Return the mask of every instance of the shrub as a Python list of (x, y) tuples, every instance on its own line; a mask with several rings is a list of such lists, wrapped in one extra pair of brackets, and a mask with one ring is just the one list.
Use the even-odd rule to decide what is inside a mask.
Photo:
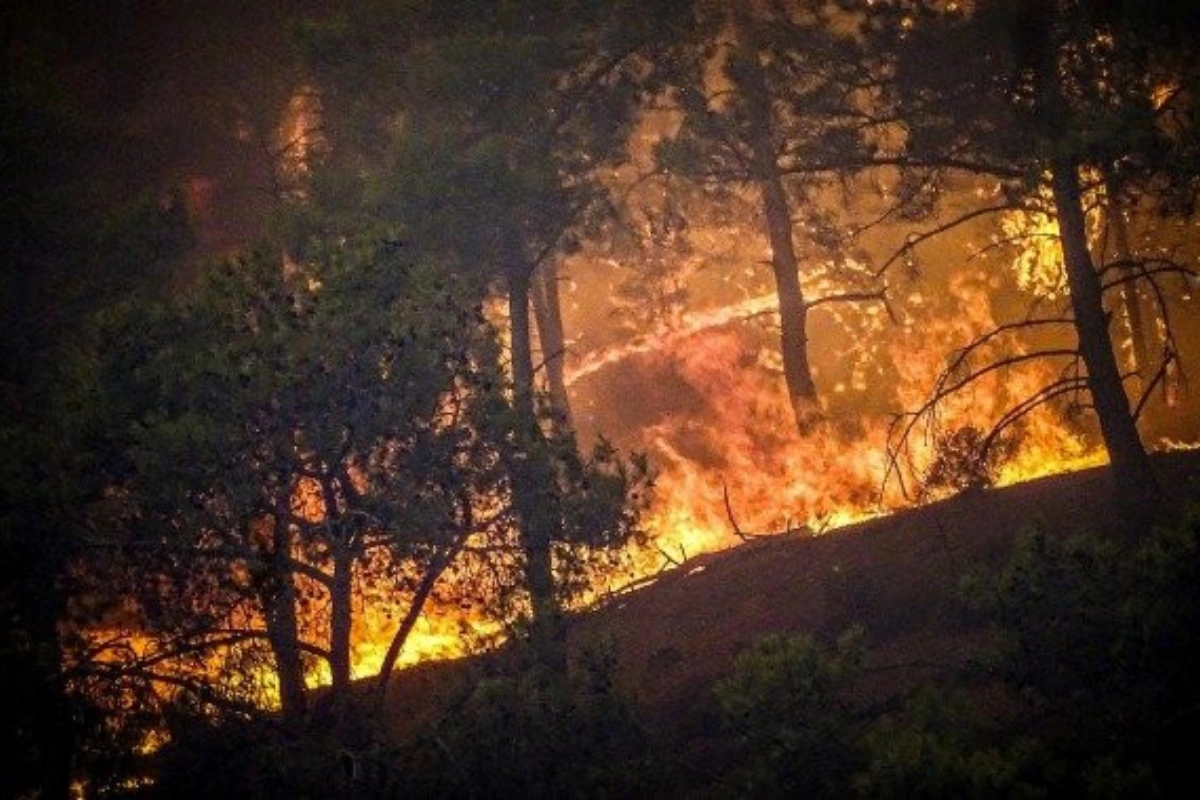
[(1047, 795), (1040, 785), (1037, 747), (1033, 742), (1019, 741), (1006, 746), (989, 746), (984, 742), (983, 729), (977, 715), (964, 696), (927, 687), (908, 699), (899, 712), (880, 718), (861, 739), (866, 765), (852, 780), (856, 795), (872, 798), (944, 797), (967, 798), (1035, 798)]
[(213, 720), (198, 715), (174, 720), (171, 742), (156, 755), (157, 773), (151, 796), (164, 798), (209, 797), (267, 798), (286, 797), (299, 799), (333, 797), (347, 793), (352, 785), (343, 757), (344, 752), (334, 738), (313, 729), (289, 730), (269, 718)]
[(1063, 789), (1103, 796), (1124, 796), (1187, 785), (1186, 760), (1200, 743), (1200, 651), (1195, 631), (1200, 630), (1200, 513), (1194, 511), (1182, 522), (1134, 542), (1091, 536), (1055, 537), (1036, 531), (1022, 537), (1010, 562), (981, 593), (1007, 643), (1000, 665), (1002, 676), (1034, 702), (1053, 723), (1053, 744), (1076, 776)]
[(1017, 440), (1011, 436), (989, 439), (978, 427), (966, 426), (937, 436), (934, 445), (935, 458), (922, 479), (921, 494), (926, 497), (946, 491), (953, 493), (969, 489), (990, 487), (994, 484), (1000, 467), (1013, 456), (1016, 450)]
[(466, 691), (454, 709), (430, 732), (408, 748), (397, 771), (404, 781), (400, 793), (406, 796), (539, 797), (616, 797), (644, 795), (648, 770), (644, 732), (631, 704), (620, 694), (613, 681), (615, 663), (608, 651), (587, 652), (567, 680), (535, 668), (497, 674), (481, 679)]
[(740, 656), (730, 677), (720, 682), (715, 690), (725, 724), (737, 736), (741, 759), (729, 778), (728, 789), (740, 796), (806, 796), (839, 794), (854, 766), (854, 711), (844, 698), (846, 687), (860, 673), (863, 651), (861, 629), (852, 629), (841, 636), (834, 648), (821, 648), (809, 636), (765, 637)]

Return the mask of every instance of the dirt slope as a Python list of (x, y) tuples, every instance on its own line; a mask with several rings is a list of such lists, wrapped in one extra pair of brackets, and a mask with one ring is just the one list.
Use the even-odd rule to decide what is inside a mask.
[[(969, 492), (944, 502), (870, 521), (817, 538), (784, 537), (758, 540), (731, 550), (694, 559), (655, 583), (574, 621), (570, 638), (574, 647), (599, 641), (616, 648), (623, 682), (658, 727), (672, 729), (672, 738), (693, 742), (705, 739), (708, 722), (708, 685), (727, 671), (738, 652), (764, 634), (802, 632), (831, 637), (853, 623), (867, 629), (869, 691), (881, 698), (961, 667), (989, 641), (990, 632), (963, 612), (958, 587), (963, 573), (1003, 563), (1016, 534), (1034, 524), (1048, 532), (1106, 529), (1114, 521), (1108, 471), (1096, 469), (1001, 489)], [(1192, 476), (1200, 476), (1200, 452), (1161, 455), (1157, 460), (1167, 506), (1178, 507), (1187, 499)]]

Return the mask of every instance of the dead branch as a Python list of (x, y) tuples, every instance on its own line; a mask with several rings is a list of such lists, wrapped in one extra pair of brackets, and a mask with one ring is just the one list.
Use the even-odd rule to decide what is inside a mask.
[(752, 539), (764, 538), (763, 534), (748, 533), (743, 531), (738, 524), (734, 515), (728, 491), (727, 485), (723, 484), (723, 499), (727, 517), (732, 527), (734, 533), (741, 541), (746, 542)]
[(1200, 276), (1200, 272), (1183, 264), (1164, 258), (1152, 259), (1127, 259), (1115, 261), (1105, 265), (1099, 272), (1103, 275), (1116, 270), (1120, 273), (1120, 277), (1104, 281), (1101, 288), (1105, 291), (1132, 282), (1143, 280), (1153, 281), (1157, 276), (1174, 274), (1185, 278), (1194, 279)]
[(663, 569), (673, 566), (679, 567), (685, 564), (689, 557), (683, 544), (679, 544), (680, 554), (678, 559), (677, 559), (656, 542), (655, 545), (655, 550), (665, 558), (666, 562)]
[(793, 527), (790, 521), (785, 522), (784, 530), (764, 533), (749, 532), (742, 530), (735, 518), (727, 486), (723, 483), (723, 500), (727, 516), (734, 533), (742, 542), (748, 542), (752, 540), (768, 539), (792, 534), (813, 533), (813, 529), (806, 524)]
[(139, 668), (116, 670), (97, 670), (89, 675), (109, 681), (128, 680), (138, 680), (150, 684), (160, 684), (177, 688), (193, 695), (212, 707), (227, 712), (234, 712), (244, 715), (258, 714), (261, 710), (249, 703), (237, 700), (220, 692), (201, 678), (192, 679), (188, 677)]
[(1080, 354), (1076, 348), (1048, 348), (992, 360), (977, 369), (966, 369), (968, 361), (978, 351), (1001, 336), (1020, 330), (1048, 326), (1071, 324), (1072, 318), (1063, 316), (1030, 319), (1004, 324), (986, 332), (955, 352), (947, 365), (938, 376), (928, 399), (915, 410), (896, 415), (889, 425), (887, 436), (888, 446), (882, 488), (892, 479), (896, 479), (905, 498), (912, 497), (905, 479), (905, 472), (915, 473), (908, 446), (918, 426), (925, 422), (926, 437), (931, 436), (937, 428), (939, 407), (948, 398), (988, 375), (1030, 361), (1051, 358), (1070, 359), (1061, 372), (1059, 379), (1040, 389), (1011, 408), (992, 427), (984, 438), (983, 450), (985, 456), (1002, 433), (1037, 408), (1062, 395), (1086, 390), (1086, 382), (1079, 369)]
[(1087, 387), (1085, 377), (1057, 381), (1038, 390), (1005, 413), (984, 438), (981, 448), (981, 455), (986, 456), (997, 439), (1005, 430), (1018, 422), (1037, 408), (1062, 395), (1084, 391)]
[[(1187, 387), (1187, 377), (1182, 368), (1182, 363), (1178, 356), (1179, 348), (1175, 338), (1170, 308), (1158, 279), (1161, 274), (1178, 275), (1185, 281), (1196, 279), (1197, 272), (1166, 258), (1126, 262), (1126, 274), (1133, 267), (1133, 274), (1110, 282), (1104, 287), (1121, 285), (1125, 278), (1144, 280), (1153, 296), (1156, 309), (1162, 324), (1163, 336), (1163, 356), (1160, 364), (1150, 382), (1163, 386), (1165, 391), (1169, 367), (1174, 366), (1176, 370), (1176, 380), (1180, 386)], [(1140, 411), (1150, 395), (1146, 394), (1139, 401), (1136, 408)]]
[(1178, 360), (1178, 353), (1171, 349), (1164, 347), (1163, 356), (1160, 363), (1143, 390), (1133, 410), (1132, 414), (1135, 420), (1139, 418), (1154, 390), (1160, 385), (1165, 384), (1170, 366)]

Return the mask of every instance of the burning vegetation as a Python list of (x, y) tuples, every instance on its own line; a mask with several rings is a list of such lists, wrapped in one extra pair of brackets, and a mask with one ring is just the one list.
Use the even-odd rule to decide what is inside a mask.
[[(208, 158), (227, 167), (253, 150), (264, 199), (252, 209), (219, 180), (177, 160), (155, 178), (189, 190), (110, 218), (58, 250), (11, 232), (18, 272), (4, 322), (23, 331), (24, 298), (52, 297), (41, 263), (72, 275), (64, 338), (30, 347), (38, 367), (5, 356), (5, 442), (5, 548), (37, 567), (5, 591), (16, 627), (3, 652), (37, 687), (47, 718), (19, 718), (25, 793), (132, 791), (148, 779), (143, 761), (202, 724), (277, 724), (336, 741), (356, 782), (399, 668), (515, 642), (527, 644), (542, 683), (496, 687), (499, 705), (534, 727), (549, 724), (520, 702), (530, 692), (554, 709), (569, 684), (566, 618), (708, 553), (760, 536), (825, 536), (850, 523), (977, 490), (1108, 463), (1122, 528), (1135, 540), (1152, 530), (1161, 491), (1147, 453), (1197, 441), (1198, 406), (1186, 387), (1196, 352), (1197, 41), (1175, 5), (1075, 2), (783, 2), (545, 3), (353, 3), (333, 14), (315, 5), (289, 32), (283, 57), (219, 93), (223, 127)], [(72, 143), (85, 134), (25, 80), (5, 89), (12, 142), (36, 153), (39, 119)], [(62, 177), (40, 161), (16, 182), (21, 224), (52, 229), (77, 207), (40, 204), (39, 182)], [(796, 657), (835, 671), (807, 642), (768, 645)], [(108, 134), (117, 144), (156, 121), (133, 113)], [(92, 193), (67, 181), (46, 196), (85, 206)], [(40, 59), (15, 50), (4, 58), (34, 73)], [(111, 265), (79, 260), (96, 247), (115, 254)], [(260, 219), (251, 237), (223, 219)], [(570, 714), (623, 714), (598, 702)], [(69, 83), (72, 55), (53, 65)]]

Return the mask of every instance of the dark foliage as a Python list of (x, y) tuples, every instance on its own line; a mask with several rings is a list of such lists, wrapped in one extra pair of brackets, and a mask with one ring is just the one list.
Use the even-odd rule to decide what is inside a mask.
[(1200, 615), (1200, 517), (1194, 510), (1182, 524), (1160, 530), (1144, 541), (1133, 545), (1089, 536), (1057, 538), (1038, 532), (1027, 535), (994, 586), (993, 609), (1008, 646), (1002, 662), (1004, 678), (1034, 700), (1044, 719), (1052, 743), (1070, 761), (1086, 764), (1086, 780), (1152, 782), (1169, 794), (1185, 785), (1184, 758), (1200, 741), (1200, 653), (1195, 634)]
[(614, 685), (616, 663), (606, 650), (585, 652), (566, 677), (538, 666), (504, 670), (480, 676), (466, 688), (451, 709), (430, 731), (402, 749), (395, 775), (398, 789), (406, 796), (517, 797), (641, 797), (654, 789), (645, 731), (631, 704)]
[(767, 637), (739, 656), (732, 675), (717, 685), (716, 694), (726, 723), (741, 752), (740, 764), (722, 781), (722, 790), (739, 797), (810, 796), (835, 796), (853, 771), (856, 761), (854, 752), (855, 718), (844, 693), (859, 672), (863, 654), (861, 630), (853, 629), (842, 635), (833, 649), (822, 648), (808, 636)]
[(1000, 467), (1016, 451), (1016, 441), (1012, 436), (995, 441), (986, 436), (978, 427), (966, 426), (938, 436), (935, 442), (935, 458), (925, 475), (922, 487), (923, 494), (939, 490), (948, 490), (955, 492), (971, 489), (985, 488), (993, 485)]
[(958, 797), (963, 798), (1040, 797), (1046, 794), (1039, 786), (1039, 755), (1033, 742), (1020, 738), (1013, 742), (989, 743), (982, 716), (972, 705), (969, 697), (957, 691), (926, 687), (907, 699), (899, 709), (877, 719), (859, 743), (866, 764), (851, 782), (857, 796), (875, 798)]
[(1136, 544), (1087, 534), (1060, 538), (1036, 531), (1021, 538), (1008, 564), (996, 574), (964, 579), (973, 606), (992, 620), (1004, 644), (991, 669), (966, 671), (945, 684), (925, 687), (875, 708), (855, 699), (855, 682), (865, 675), (857, 639), (845, 636), (836, 648), (820, 648), (809, 637), (767, 637), (740, 657), (732, 675), (715, 688), (736, 761), (715, 790), (735, 796), (898, 797), (1131, 797), (1182, 796), (1190, 786), (1186, 760), (1200, 742), (1200, 654), (1195, 635), (1200, 615), (1200, 515), (1194, 512), (1184, 521)]
[(173, 742), (155, 756), (155, 776), (151, 796), (165, 798), (325, 798), (347, 796), (356, 788), (365, 788), (363, 758), (349, 751), (326, 732), (310, 728), (305, 730), (290, 729), (266, 718), (216, 721), (198, 713), (178, 714), (172, 721)]

